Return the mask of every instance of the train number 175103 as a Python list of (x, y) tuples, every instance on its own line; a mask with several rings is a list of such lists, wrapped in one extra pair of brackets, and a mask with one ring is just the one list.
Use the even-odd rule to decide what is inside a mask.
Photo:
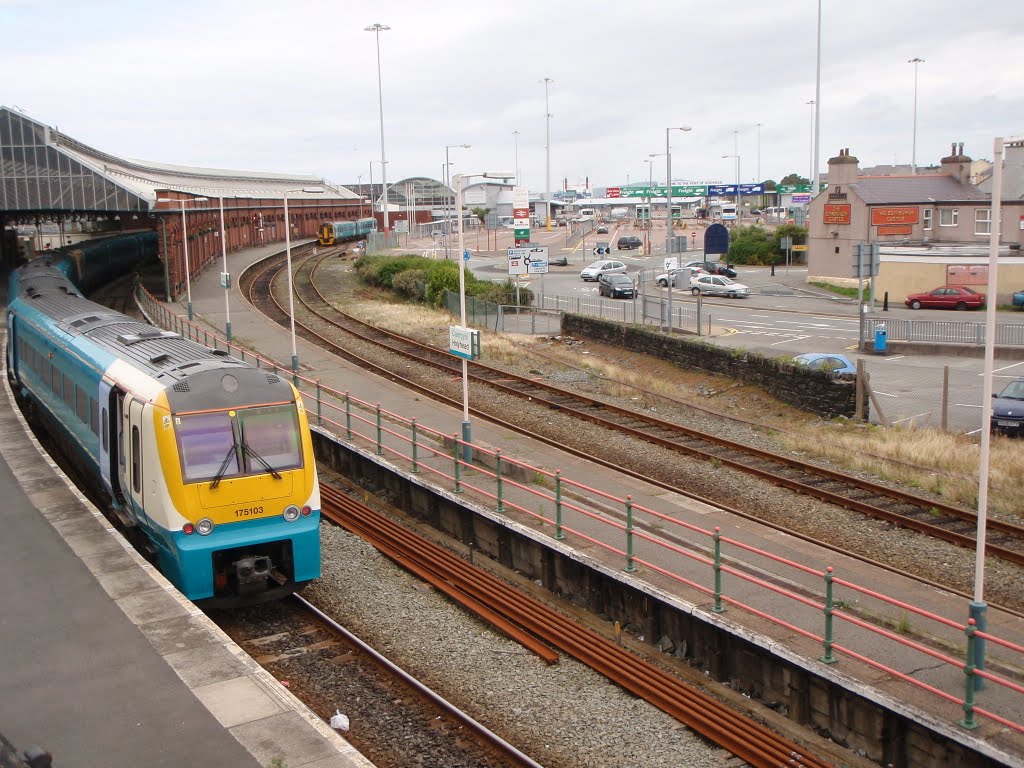
[(235, 509), (234, 514), (239, 518), (243, 517), (261, 515), (264, 513), (264, 506), (255, 506), (257, 507)]

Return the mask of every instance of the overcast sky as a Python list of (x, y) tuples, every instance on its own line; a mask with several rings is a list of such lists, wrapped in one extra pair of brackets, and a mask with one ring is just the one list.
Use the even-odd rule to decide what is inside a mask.
[[(676, 180), (735, 182), (737, 146), (742, 182), (810, 173), (817, 8), (816, 0), (650, 0), (639, 2), (340, 0), (219, 0), (152, 2), (0, 0), (0, 101), (91, 146), (113, 154), (167, 163), (256, 171), (305, 173), (343, 184), (369, 180), (369, 162), (381, 160), (376, 35), (363, 29), (377, 21), (392, 28), (379, 34), (387, 179), (441, 175), (446, 145), (471, 144), (471, 149), (451, 148), (452, 172), (515, 171), (516, 154), (523, 181), (534, 191), (545, 190), (545, 77), (549, 77), (551, 188), (590, 182), (597, 187), (666, 177), (664, 156), (645, 163), (651, 153), (665, 153), (665, 127), (691, 125), (691, 133), (672, 132), (673, 176)], [(994, 136), (1024, 136), (1024, 32), (1021, 0), (822, 0), (820, 170), (843, 147), (865, 166), (912, 161), (915, 56), (926, 60), (918, 65), (917, 164), (936, 164), (956, 140), (972, 158), (991, 158)]]

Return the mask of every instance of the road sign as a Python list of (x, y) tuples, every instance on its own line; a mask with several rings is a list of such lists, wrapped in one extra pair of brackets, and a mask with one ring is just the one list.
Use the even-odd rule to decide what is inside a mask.
[(873, 242), (869, 244), (855, 244), (853, 250), (852, 274), (853, 278), (874, 277), (878, 275), (879, 267), (879, 247), (877, 242)]
[(809, 203), (811, 199), (811, 194), (793, 194), (792, 199), (792, 203)]
[(547, 246), (532, 246), (527, 249), (528, 252), (524, 260), (525, 261), (528, 274), (544, 274), (548, 272), (549, 262), (549, 250)]
[(471, 253), (469, 249), (465, 249), (463, 255), (463, 260), (467, 262), (469, 261), (471, 257)]
[(792, 251), (797, 252), (805, 252), (809, 250), (809, 246), (805, 244), (792, 245)]
[(728, 254), (729, 246), (729, 231), (724, 225), (715, 223), (709, 226), (705, 232), (704, 245), (704, 251), (706, 255), (719, 254)]

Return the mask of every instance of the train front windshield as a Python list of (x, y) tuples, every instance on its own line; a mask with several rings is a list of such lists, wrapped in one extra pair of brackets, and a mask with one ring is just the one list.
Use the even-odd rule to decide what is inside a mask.
[(193, 483), (277, 472), (302, 467), (301, 441), (295, 405), (276, 405), (242, 409), (175, 415), (174, 423), (184, 482)]

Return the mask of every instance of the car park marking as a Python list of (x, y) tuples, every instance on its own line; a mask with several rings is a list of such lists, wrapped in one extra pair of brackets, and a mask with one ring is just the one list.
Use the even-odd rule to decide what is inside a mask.
[(893, 425), (899, 424), (903, 422), (911, 421), (918, 418), (930, 416), (932, 415), (933, 411), (929, 411), (914, 415), (901, 418), (896, 420), (890, 423)]
[(956, 403), (954, 405), (957, 407), (979, 408), (983, 407), (979, 404)]
[(906, 358), (905, 357), (904, 355), (896, 355), (898, 356), (887, 357), (885, 360), (887, 363), (896, 361), (902, 359)]
[(781, 340), (777, 342), (771, 344), (768, 346), (775, 346), (780, 344), (789, 343), (795, 341), (800, 341), (804, 339), (811, 338), (810, 336), (797, 336), (787, 339)]
[[(1022, 365), (1024, 365), (1024, 362), (1018, 362), (1005, 366), (1001, 368), (994, 369), (993, 373), (997, 373), (1003, 371)], [(983, 376), (983, 373), (979, 373), (978, 376)]]

